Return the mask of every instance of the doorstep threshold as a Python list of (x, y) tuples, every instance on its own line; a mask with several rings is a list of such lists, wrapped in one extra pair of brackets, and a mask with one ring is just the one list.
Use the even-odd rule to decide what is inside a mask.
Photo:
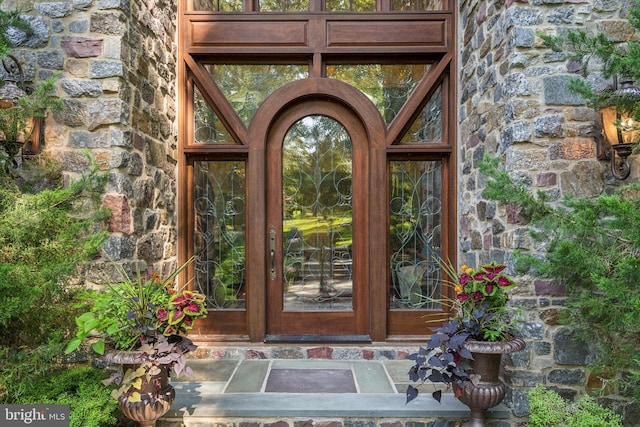
[[(432, 417), (456, 419), (466, 418), (470, 416), (469, 408), (460, 402), (450, 393), (444, 393), (440, 404), (428, 394), (421, 395), (407, 404), (405, 394), (323, 393), (211, 393), (207, 384), (197, 382), (173, 383), (176, 390), (176, 400), (163, 419), (190, 419), (217, 417), (234, 418), (252, 418), (281, 417), (293, 418), (306, 417), (310, 418), (331, 417), (353, 418), (357, 417), (376, 418), (401, 418)], [(502, 404), (488, 411), (488, 417), (504, 419), (510, 417), (510, 410)]]

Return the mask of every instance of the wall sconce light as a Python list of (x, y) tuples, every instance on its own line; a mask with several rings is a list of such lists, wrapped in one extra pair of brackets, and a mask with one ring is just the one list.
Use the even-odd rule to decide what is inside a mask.
[[(632, 115), (617, 108), (617, 104), (600, 110), (602, 121), (605, 139), (602, 143), (609, 146), (601, 147), (606, 159), (607, 152), (611, 163), (611, 170), (614, 177), (620, 180), (626, 179), (630, 173), (630, 165), (627, 158), (632, 154), (632, 144), (637, 141), (640, 136), (640, 124), (634, 121)], [(633, 85), (633, 81), (627, 79), (622, 81), (618, 88), (617, 79), (614, 78), (614, 97), (623, 98), (633, 98), (640, 99), (640, 88)]]

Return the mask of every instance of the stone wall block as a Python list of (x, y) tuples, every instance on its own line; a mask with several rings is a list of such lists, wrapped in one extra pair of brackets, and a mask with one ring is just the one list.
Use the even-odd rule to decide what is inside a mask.
[(162, 259), (164, 254), (164, 242), (162, 233), (156, 232), (144, 236), (138, 240), (137, 253), (139, 258), (151, 261), (152, 262), (158, 261)]
[(136, 244), (136, 239), (132, 236), (110, 235), (103, 245), (102, 250), (106, 257), (111, 260), (116, 261), (132, 258), (134, 256)]
[(82, 20), (77, 20), (73, 21), (68, 24), (68, 28), (71, 33), (79, 33), (77, 34), (85, 33), (88, 31), (89, 27), (89, 21), (85, 19), (80, 19)]
[(574, 195), (578, 197), (594, 197), (602, 193), (604, 189), (604, 183), (602, 179), (603, 166), (595, 160), (591, 161), (583, 161), (576, 163), (570, 171), (562, 172), (560, 176), (560, 185), (564, 195)]
[(119, 129), (111, 128), (109, 131), (109, 142), (111, 146), (116, 147), (133, 147), (132, 137), (132, 133), (129, 131), (124, 131)]
[(584, 369), (555, 369), (550, 371), (547, 375), (547, 380), (551, 383), (570, 386), (581, 386), (585, 384), (586, 378), (586, 373)]
[(127, 10), (129, 5), (129, 0), (97, 0), (97, 8), (100, 9), (120, 9)]
[(110, 148), (109, 150), (96, 152), (94, 154), (96, 159), (99, 163), (104, 165), (110, 169), (126, 168), (129, 165), (130, 155), (128, 151), (115, 147), (117, 148)]
[(131, 223), (130, 206), (126, 196), (118, 194), (107, 194), (103, 201), (103, 207), (110, 209), (111, 214), (110, 218), (107, 220), (109, 232), (130, 234), (132, 230)]
[(121, 35), (126, 33), (127, 27), (127, 19), (125, 15), (120, 12), (103, 11), (91, 13), (90, 24), (90, 31), (96, 33), (111, 35)]
[(575, 15), (575, 8), (572, 6), (568, 6), (564, 7), (559, 7), (552, 10), (548, 12), (546, 19), (548, 23), (552, 24), (561, 25), (565, 25), (570, 24), (573, 22)]
[(51, 155), (60, 162), (62, 166), (64, 171), (71, 171), (76, 174), (85, 174), (90, 172), (92, 167), (90, 160), (82, 152), (76, 151), (63, 151), (57, 151)]
[(569, 79), (576, 77), (572, 76), (567, 76), (558, 75), (554, 76), (543, 77), (543, 88), (544, 100), (547, 105), (581, 105), (585, 103), (584, 99), (580, 96), (569, 91), (568, 87)]
[(133, 193), (134, 195), (133, 200), (136, 207), (140, 208), (149, 207), (151, 204), (153, 198), (154, 188), (154, 184), (152, 179), (148, 178), (141, 178), (136, 180), (133, 184)]
[(53, 117), (56, 122), (71, 127), (76, 127), (85, 126), (87, 122), (89, 113), (88, 114), (88, 109), (85, 103), (79, 100), (69, 99), (63, 99), (63, 111), (58, 111), (53, 113)]
[(566, 296), (566, 290), (563, 285), (551, 280), (537, 279), (533, 281), (534, 286), (536, 295), (543, 296)]
[(96, 38), (65, 36), (61, 38), (60, 44), (66, 55), (70, 57), (84, 58), (85, 57), (96, 57), (102, 54), (103, 44), (103, 39)]
[(45, 19), (40, 16), (25, 15), (21, 15), (22, 18), (29, 23), (33, 31), (31, 35), (27, 34), (25, 31), (12, 27), (8, 28), (6, 35), (10, 45), (17, 47), (25, 47), (35, 49), (46, 47), (49, 43), (50, 35), (49, 28)]
[(559, 138), (564, 136), (564, 117), (561, 115), (549, 115), (534, 119), (535, 136), (545, 138)]
[(129, 178), (121, 173), (117, 171), (112, 171), (109, 175), (107, 182), (106, 191), (115, 193), (123, 195), (129, 198), (133, 198), (133, 191), (132, 184)]
[(72, 12), (72, 4), (69, 2), (44, 2), (42, 3), (34, 3), (34, 8), (41, 14), (47, 16), (51, 18), (62, 18), (70, 16)]
[(128, 106), (119, 99), (99, 99), (90, 104), (88, 111), (89, 113), (89, 120), (88, 127), (90, 131), (102, 125), (117, 124), (127, 124), (128, 115)]
[(80, 79), (62, 79), (60, 82), (60, 86), (68, 96), (73, 98), (86, 97), (96, 98), (102, 95), (102, 86), (99, 81)]
[(131, 156), (128, 170), (128, 174), (132, 176), (140, 176), (142, 173), (144, 165), (142, 158), (139, 153), (135, 152), (131, 154)]
[(113, 60), (93, 60), (91, 63), (91, 78), (95, 79), (99, 79), (113, 77), (124, 77), (124, 71), (122, 62)]
[(553, 334), (553, 358), (555, 363), (562, 365), (586, 365), (595, 361), (595, 350), (594, 346), (579, 339), (571, 328), (566, 327), (562, 327)]
[(51, 69), (56, 70), (62, 70), (64, 65), (64, 59), (61, 50), (41, 50), (37, 52), (37, 63), (39, 67)]
[(555, 160), (559, 159), (566, 160), (571, 160), (594, 159), (596, 155), (596, 147), (593, 139), (579, 138), (566, 138), (550, 146), (550, 159)]
[(505, 14), (505, 28), (516, 26), (516, 27), (538, 25), (543, 22), (543, 17), (542, 12), (540, 9), (528, 7), (515, 6), (508, 9)]
[(106, 131), (91, 132), (85, 131), (72, 131), (69, 135), (69, 146), (76, 148), (103, 148), (109, 146), (108, 139), (108, 135)]
[(73, 6), (75, 10), (82, 11), (88, 10), (93, 4), (94, 0), (73, 0)]
[(541, 187), (548, 187), (555, 186), (557, 183), (557, 174), (553, 172), (545, 172), (538, 174), (536, 178), (536, 186)]

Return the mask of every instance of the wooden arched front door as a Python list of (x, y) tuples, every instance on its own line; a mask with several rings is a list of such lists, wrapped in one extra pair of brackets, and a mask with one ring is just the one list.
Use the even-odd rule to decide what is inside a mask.
[[(361, 93), (340, 82), (323, 79), (309, 79), (290, 84), (275, 93), (256, 114), (255, 126), (250, 127), (250, 139), (255, 140), (257, 152), (264, 150), (265, 190), (265, 244), (267, 256), (265, 274), (266, 341), (312, 340), (317, 341), (371, 341), (371, 273), (369, 264), (371, 244), (371, 197), (370, 153), (383, 142), (377, 135), (384, 135), (383, 122), (377, 110)], [(379, 227), (383, 216), (374, 219)]]

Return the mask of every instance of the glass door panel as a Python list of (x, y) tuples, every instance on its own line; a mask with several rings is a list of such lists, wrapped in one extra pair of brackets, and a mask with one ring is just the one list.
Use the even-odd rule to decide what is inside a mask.
[(352, 240), (352, 166), (351, 141), (344, 127), (334, 120), (323, 116), (309, 116), (295, 123), (288, 132), (284, 140), (282, 156), (283, 244), (283, 309), (296, 311), (303, 310), (352, 310)]

